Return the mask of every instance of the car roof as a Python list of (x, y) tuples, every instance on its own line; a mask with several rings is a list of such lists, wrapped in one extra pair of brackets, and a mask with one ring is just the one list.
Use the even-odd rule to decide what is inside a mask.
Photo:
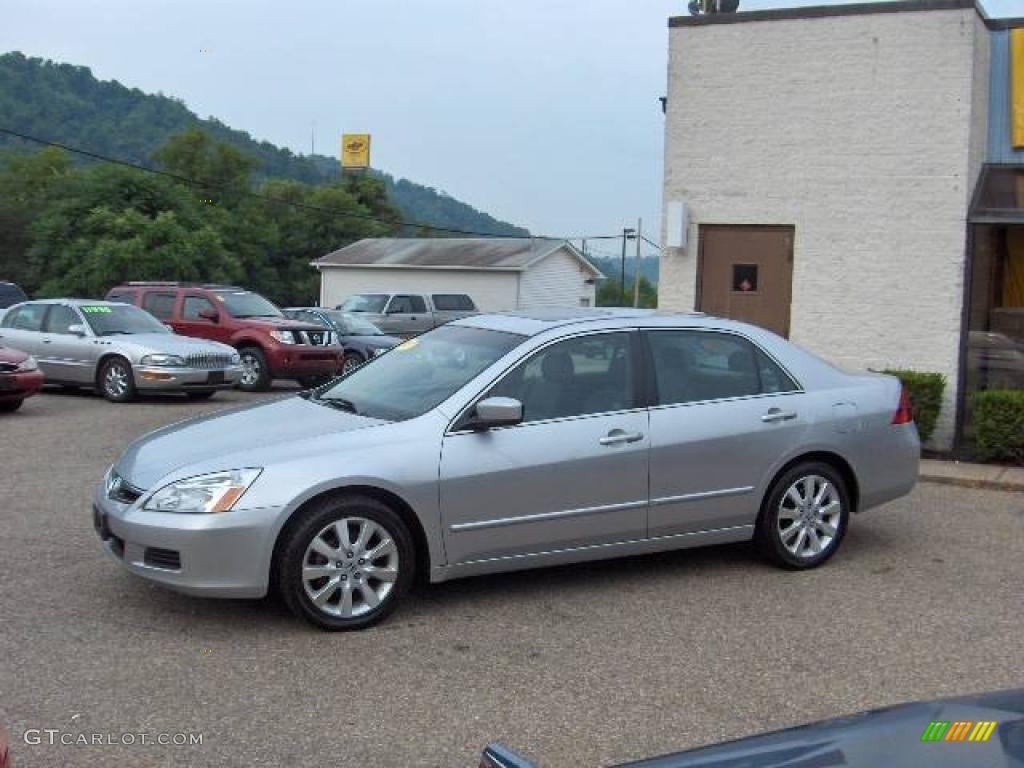
[(499, 330), (531, 336), (556, 328), (573, 325), (584, 327), (621, 327), (639, 324), (649, 326), (666, 325), (707, 326), (724, 327), (733, 322), (696, 312), (684, 313), (669, 313), (648, 309), (618, 308), (545, 308), (547, 309), (519, 310), (477, 315), (457, 320), (455, 324)]
[(68, 304), (75, 306), (130, 306), (122, 302), (76, 298), (59, 297), (57, 298), (36, 299), (23, 302), (21, 304), (55, 304), (59, 303)]

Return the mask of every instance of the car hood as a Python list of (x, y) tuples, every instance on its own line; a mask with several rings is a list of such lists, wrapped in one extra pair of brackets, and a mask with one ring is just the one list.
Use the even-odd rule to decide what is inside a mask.
[[(629, 764), (619, 768), (695, 768), (699, 766), (762, 768), (776, 768), (811, 765), (826, 768), (830, 766), (1005, 766), (1024, 765), (1024, 688), (959, 698), (916, 702), (861, 713)], [(953, 728), (954, 722), (971, 722), (961, 744), (932, 739), (922, 744), (926, 730), (932, 722), (947, 723), (949, 727), (940, 730), (940, 739)], [(979, 722), (994, 722), (990, 737), (983, 742), (968, 740)]]
[(24, 361), (28, 356), (27, 354), (19, 350), (13, 348), (0, 346), (0, 362), (5, 363), (18, 364)]
[(343, 342), (355, 343), (360, 344), (373, 349), (390, 349), (402, 343), (402, 339), (396, 337), (385, 335), (347, 335), (343, 337)]
[(324, 326), (316, 324), (292, 319), (285, 317), (262, 317), (258, 318), (238, 318), (238, 322), (242, 322), (253, 327), (263, 328), (267, 331), (277, 329), (311, 331), (322, 331), (326, 330)]
[(337, 410), (294, 395), (275, 400), (260, 402), (174, 423), (146, 435), (131, 443), (115, 464), (116, 471), (129, 483), (139, 489), (148, 490), (159, 480), (178, 469), (238, 452), (253, 452), (299, 440), (308, 440), (318, 436), (349, 431), (389, 423)]
[(120, 334), (100, 337), (101, 341), (116, 347), (133, 347), (139, 351), (183, 355), (215, 352), (219, 354), (234, 354), (234, 349), (218, 342), (170, 333), (142, 333), (138, 334)]

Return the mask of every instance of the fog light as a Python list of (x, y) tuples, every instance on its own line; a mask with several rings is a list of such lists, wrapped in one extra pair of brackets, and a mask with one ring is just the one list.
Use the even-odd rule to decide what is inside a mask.
[(165, 373), (149, 371), (142, 371), (140, 374), (141, 378), (151, 381), (168, 381), (174, 379), (174, 375), (169, 373)]

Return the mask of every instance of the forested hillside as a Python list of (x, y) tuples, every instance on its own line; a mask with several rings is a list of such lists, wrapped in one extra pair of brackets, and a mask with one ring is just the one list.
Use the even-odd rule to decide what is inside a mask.
[[(151, 164), (154, 151), (175, 135), (199, 127), (214, 140), (232, 146), (254, 161), (252, 175), (255, 182), (271, 178), (289, 179), (315, 185), (336, 181), (336, 160), (325, 156), (301, 156), (265, 141), (258, 141), (244, 131), (234, 129), (213, 118), (201, 119), (180, 100), (161, 94), (148, 94), (113, 81), (98, 81), (88, 68), (27, 57), (17, 51), (0, 55), (0, 127), (142, 164)], [(387, 195), (404, 219), (440, 226), (499, 235), (528, 235), (527, 231), (494, 218), (438, 191), (405, 179), (397, 179), (378, 171)], [(39, 146), (0, 135), (0, 149), (35, 151)]]

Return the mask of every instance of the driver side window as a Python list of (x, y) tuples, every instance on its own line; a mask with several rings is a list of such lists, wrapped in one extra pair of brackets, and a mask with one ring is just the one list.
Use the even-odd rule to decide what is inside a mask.
[(635, 387), (630, 354), (630, 336), (628, 332), (614, 332), (573, 338), (543, 348), (511, 371), (485, 395), (515, 398), (523, 404), (523, 421), (528, 422), (626, 410), (636, 406)]

